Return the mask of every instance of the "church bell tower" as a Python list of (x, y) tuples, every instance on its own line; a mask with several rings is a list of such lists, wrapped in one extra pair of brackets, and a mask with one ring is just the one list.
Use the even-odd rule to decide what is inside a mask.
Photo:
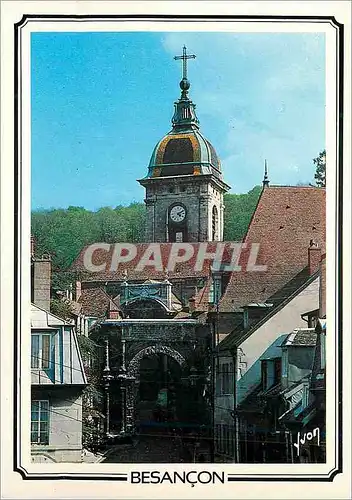
[(147, 211), (146, 224), (146, 242), (188, 242), (223, 241), (223, 215), (224, 211), (223, 196), (230, 187), (223, 181), (220, 162), (214, 148), (210, 143), (199, 131), (199, 122), (195, 110), (196, 106), (188, 97), (190, 83), (187, 77), (187, 60), (195, 58), (195, 55), (188, 55), (184, 46), (182, 56), (175, 56), (175, 60), (182, 60), (183, 66), (182, 80), (180, 81), (181, 95), (175, 106), (171, 131), (157, 143), (150, 160), (147, 176), (138, 181), (146, 190), (145, 202)]

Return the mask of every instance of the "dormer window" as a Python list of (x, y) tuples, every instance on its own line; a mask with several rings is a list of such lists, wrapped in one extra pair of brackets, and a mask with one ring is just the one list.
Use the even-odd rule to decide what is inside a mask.
[(261, 364), (262, 372), (262, 388), (264, 391), (269, 389), (273, 386), (279, 383), (281, 378), (281, 358), (274, 358), (270, 359), (262, 360)]
[(262, 360), (261, 365), (261, 372), (262, 388), (264, 391), (267, 390), (268, 386), (267, 367), (267, 360)]
[(31, 369), (44, 370), (51, 368), (51, 361), (52, 343), (51, 334), (31, 334)]

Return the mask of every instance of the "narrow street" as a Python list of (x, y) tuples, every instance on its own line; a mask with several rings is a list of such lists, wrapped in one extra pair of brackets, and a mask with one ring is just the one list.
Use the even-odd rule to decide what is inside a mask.
[(182, 450), (181, 441), (171, 436), (150, 434), (136, 437), (133, 444), (129, 444), (117, 445), (112, 453), (110, 453), (104, 461), (104, 463), (178, 463), (182, 461)]

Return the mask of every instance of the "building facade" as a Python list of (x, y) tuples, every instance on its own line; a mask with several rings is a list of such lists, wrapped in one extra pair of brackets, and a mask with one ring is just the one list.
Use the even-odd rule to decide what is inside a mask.
[[(297, 434), (299, 427), (296, 417), (308, 408), (309, 404), (315, 398), (309, 397), (314, 363), (320, 365), (315, 361), (317, 348), (317, 336), (315, 330), (320, 307), (325, 307), (320, 300), (325, 294), (325, 272), (322, 258), (319, 269), (309, 266), (300, 278), (290, 282), (270, 298), (266, 304), (251, 304), (243, 309), (243, 324), (238, 326), (231, 334), (218, 345), (215, 361), (216, 371), (215, 406), (215, 452), (217, 460), (225, 462), (276, 462), (295, 461), (292, 450), (293, 429)], [(295, 411), (295, 418), (292, 424), (292, 416)], [(285, 420), (293, 425), (284, 425)], [(262, 311), (260, 316), (258, 310)]]
[(32, 304), (31, 313), (31, 445), (32, 461), (37, 462), (80, 462), (82, 450), (82, 392), (87, 383), (81, 358), (76, 334), (73, 325)]
[(34, 243), (32, 239), (31, 259), (32, 275), (32, 292), (31, 319), (31, 431), (30, 437), (32, 462), (80, 462), (82, 450), (82, 394), (87, 382), (81, 357), (74, 322), (65, 320), (58, 317), (50, 312), (51, 266), (50, 256), (35, 257)]

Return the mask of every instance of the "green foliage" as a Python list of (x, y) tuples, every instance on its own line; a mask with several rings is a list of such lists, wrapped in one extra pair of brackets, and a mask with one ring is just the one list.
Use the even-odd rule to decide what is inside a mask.
[(225, 208), (224, 221), (224, 241), (241, 241), (245, 235), (250, 221), (257, 204), (262, 189), (260, 186), (256, 186), (246, 194), (225, 194), (224, 199)]
[(325, 187), (326, 185), (326, 151), (325, 149), (319, 153), (318, 157), (314, 158), (313, 161), (316, 167), (316, 171), (314, 177), (316, 181), (316, 185), (319, 187)]
[(101, 374), (97, 361), (99, 360), (99, 350), (101, 350), (101, 346), (97, 345), (92, 339), (83, 335), (77, 335), (78, 343), (88, 381), (88, 385), (83, 390), (82, 426), (83, 430), (82, 441), (85, 448), (91, 451), (95, 452), (103, 440), (103, 428), (98, 432), (97, 423), (101, 418), (100, 410), (104, 397), (100, 382)]
[(114, 209), (109, 207), (102, 208), (95, 212), (87, 210), (82, 207), (69, 207), (65, 209), (37, 210), (32, 212), (31, 230), (36, 242), (36, 253), (39, 256), (46, 253), (51, 254), (53, 270), (52, 283), (53, 290), (65, 290), (76, 278), (67, 270), (83, 247), (92, 243), (101, 242), (111, 243), (118, 242), (139, 242), (143, 241), (145, 221), (145, 208), (143, 203), (133, 203), (127, 207), (119, 206)]
[(72, 312), (70, 303), (65, 300), (55, 298), (50, 301), (50, 311), (57, 316), (65, 320), (73, 319), (72, 318)]

